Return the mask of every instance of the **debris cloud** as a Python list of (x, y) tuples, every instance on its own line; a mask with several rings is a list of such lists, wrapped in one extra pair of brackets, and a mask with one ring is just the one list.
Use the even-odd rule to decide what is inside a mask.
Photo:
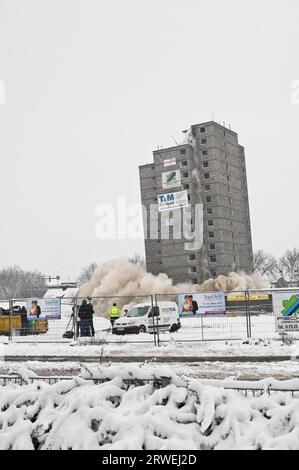
[[(172, 280), (165, 274), (154, 275), (145, 271), (145, 267), (140, 264), (134, 264), (125, 259), (117, 259), (100, 264), (89, 281), (81, 286), (78, 293), (79, 298), (93, 297), (92, 302), (95, 308), (96, 315), (107, 316), (108, 308), (115, 302), (124, 309), (129, 308), (134, 304), (149, 301), (152, 294), (165, 294), (188, 293), (220, 291), (243, 291), (247, 289), (257, 289), (270, 287), (269, 282), (263, 278), (259, 273), (250, 274), (231, 272), (227, 276), (221, 275), (214, 279), (209, 279), (205, 281), (200, 285), (186, 283), (174, 285)], [(167, 299), (172, 300), (171, 295)]]

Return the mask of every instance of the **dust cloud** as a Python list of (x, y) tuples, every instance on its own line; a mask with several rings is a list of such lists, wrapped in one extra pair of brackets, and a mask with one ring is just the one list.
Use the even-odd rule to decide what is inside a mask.
[(114, 301), (122, 309), (128, 308), (137, 303), (146, 302), (151, 301), (151, 295), (160, 294), (159, 300), (176, 300), (175, 293), (190, 293), (220, 291), (243, 291), (247, 289), (257, 289), (270, 287), (269, 282), (257, 273), (249, 274), (232, 272), (226, 276), (220, 275), (214, 279), (208, 279), (200, 285), (186, 283), (174, 285), (172, 280), (167, 275), (162, 273), (155, 275), (148, 273), (142, 265), (132, 263), (125, 259), (118, 259), (109, 261), (98, 266), (91, 279), (80, 287), (78, 294), (78, 303), (81, 303), (82, 298), (92, 297), (92, 301), (96, 314), (102, 316), (107, 316), (107, 311)]

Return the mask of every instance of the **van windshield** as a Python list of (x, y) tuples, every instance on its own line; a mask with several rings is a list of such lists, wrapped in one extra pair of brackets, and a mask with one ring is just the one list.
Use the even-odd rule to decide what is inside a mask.
[(145, 315), (148, 311), (149, 310), (149, 306), (146, 306), (142, 307), (136, 307), (129, 311), (127, 315), (127, 317), (141, 317)]

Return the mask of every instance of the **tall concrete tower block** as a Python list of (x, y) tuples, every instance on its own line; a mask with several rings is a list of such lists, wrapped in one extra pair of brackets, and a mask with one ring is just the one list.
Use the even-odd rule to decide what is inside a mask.
[[(251, 273), (253, 265), (253, 260), (250, 219), (244, 147), (239, 145), (237, 133), (213, 121), (193, 125), (185, 133), (185, 143), (168, 148), (153, 151), (153, 163), (139, 166), (141, 198), (144, 209), (144, 226), (146, 261), (147, 270), (153, 274), (166, 273), (177, 283), (181, 282), (200, 283), (209, 278), (222, 274), (226, 275), (232, 271), (243, 271)], [(190, 243), (183, 233), (187, 225), (183, 211), (189, 212), (188, 226), (201, 243)], [(180, 237), (178, 233), (178, 221), (181, 216)]]

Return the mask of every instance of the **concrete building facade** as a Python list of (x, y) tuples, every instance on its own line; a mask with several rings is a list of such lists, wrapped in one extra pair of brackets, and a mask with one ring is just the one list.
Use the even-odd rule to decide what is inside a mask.
[[(252, 272), (253, 259), (250, 220), (244, 147), (238, 144), (238, 135), (231, 130), (213, 121), (190, 126), (190, 130), (185, 131), (186, 138), (184, 143), (171, 148), (159, 149), (153, 152), (153, 163), (139, 166), (141, 198), (144, 209), (144, 227), (146, 260), (147, 270), (153, 274), (166, 273), (176, 283), (183, 282), (200, 283), (209, 278), (235, 271)], [(177, 238), (172, 231), (171, 219), (184, 209), (167, 210), (167, 221), (157, 207), (158, 196), (181, 191), (187, 191), (188, 204), (193, 211), (191, 215), (192, 230), (196, 230), (194, 207), (201, 204), (203, 231), (203, 242), (199, 249), (191, 248), (183, 237)], [(171, 171), (180, 177), (173, 188), (165, 187), (165, 175)], [(157, 235), (153, 235), (154, 210), (150, 207), (156, 207), (159, 219)], [(169, 237), (165, 240), (161, 234), (165, 222), (169, 230)], [(184, 220), (180, 230), (184, 231)]]

